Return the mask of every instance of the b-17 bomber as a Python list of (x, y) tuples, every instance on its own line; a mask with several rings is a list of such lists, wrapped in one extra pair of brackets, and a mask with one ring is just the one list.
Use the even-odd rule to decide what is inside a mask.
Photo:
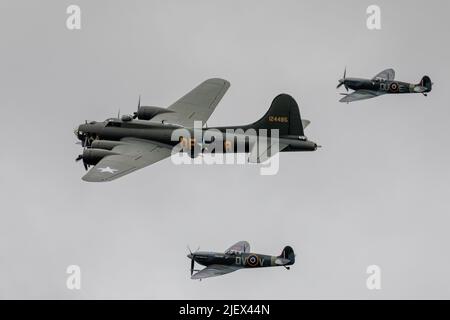
[[(256, 268), (282, 266), (289, 270), (291, 265), (295, 264), (295, 253), (291, 246), (286, 246), (279, 256), (274, 256), (251, 253), (249, 243), (246, 241), (239, 241), (224, 252), (218, 252), (200, 251), (190, 252), (187, 256), (191, 261), (191, 279), (196, 279), (200, 280), (206, 278), (224, 275), (244, 268)], [(195, 270), (195, 262), (206, 267), (201, 270)]]
[(351, 89), (355, 91), (351, 93), (341, 93), (345, 96), (339, 101), (347, 103), (355, 101), (369, 99), (386, 94), (422, 93), (425, 97), (432, 89), (433, 84), (429, 76), (423, 76), (421, 80), (418, 84), (408, 83), (395, 80), (395, 71), (392, 69), (387, 69), (379, 73), (371, 79), (346, 77), (346, 70), (345, 68), (343, 78), (339, 79), (339, 84), (337, 85), (337, 89), (344, 85), (347, 92)]
[(304, 133), (304, 129), (311, 122), (301, 119), (297, 103), (290, 95), (282, 94), (275, 97), (269, 109), (261, 119), (249, 125), (218, 127), (206, 127), (205, 124), (230, 86), (229, 82), (222, 79), (214, 78), (205, 81), (167, 108), (148, 106), (141, 106), (139, 98), (137, 111), (133, 114), (105, 120), (100, 122), (94, 121), (86, 122), (78, 126), (74, 131), (83, 148), (83, 152), (75, 159), (82, 162), (88, 172), (81, 178), (85, 181), (92, 182), (111, 181), (171, 156), (175, 150), (180, 153), (185, 153), (194, 158), (203, 153), (247, 153), (249, 162), (261, 163), (280, 151), (314, 151), (319, 147), (316, 143), (308, 140)]

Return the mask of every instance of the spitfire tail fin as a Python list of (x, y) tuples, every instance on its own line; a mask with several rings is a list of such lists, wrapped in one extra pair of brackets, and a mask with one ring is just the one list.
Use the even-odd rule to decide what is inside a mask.
[[(251, 125), (255, 129), (279, 129), (279, 136), (287, 135), (300, 136), (304, 136), (304, 130), (298, 106), (295, 100), (289, 94), (280, 94), (274, 98), (269, 109), (262, 118)], [(306, 124), (310, 122), (305, 121)]]
[(295, 254), (293, 248), (289, 246), (286, 246), (283, 250), (280, 256), (278, 257), (282, 258), (290, 260), (291, 261), (287, 264), (289, 265), (293, 265), (295, 262)]
[(421, 80), (420, 85), (426, 88), (427, 88), (427, 92), (430, 92), (432, 90), (432, 86), (433, 84), (429, 76), (424, 76)]

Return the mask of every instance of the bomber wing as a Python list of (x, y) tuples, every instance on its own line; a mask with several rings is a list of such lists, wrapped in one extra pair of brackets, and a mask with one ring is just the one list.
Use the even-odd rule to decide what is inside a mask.
[(348, 94), (346, 94), (342, 99), (338, 100), (341, 102), (345, 102), (347, 103), (355, 101), (368, 99), (376, 97), (384, 94), (383, 92), (379, 92), (371, 90), (358, 90), (352, 93)]
[(373, 79), (379, 79), (390, 80), (394, 80), (395, 76), (395, 71), (392, 69), (386, 69), (376, 75)]
[(241, 269), (241, 267), (234, 266), (216, 265), (210, 265), (191, 276), (191, 279), (200, 279), (218, 276), (233, 272), (237, 270)]
[(181, 125), (182, 126), (192, 128), (194, 125), (194, 121), (202, 121), (203, 126), (207, 121), (230, 86), (229, 82), (223, 79), (213, 78), (205, 81), (171, 105), (167, 109), (175, 112), (159, 114), (150, 121), (157, 122), (164, 122)]
[(109, 155), (104, 158), (86, 173), (82, 178), (84, 181), (93, 182), (100, 182), (111, 181), (137, 170), (157, 162), (170, 156), (172, 148), (168, 145), (161, 144), (157, 142), (132, 138), (123, 138), (121, 141), (125, 143), (114, 147), (111, 151), (117, 154), (114, 155)]

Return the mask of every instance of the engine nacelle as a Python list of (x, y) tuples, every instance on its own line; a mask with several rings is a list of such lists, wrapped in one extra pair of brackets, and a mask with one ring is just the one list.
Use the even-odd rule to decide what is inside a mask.
[(152, 106), (141, 106), (143, 107), (139, 107), (138, 111), (135, 113), (135, 117), (136, 117), (140, 120), (149, 120), (156, 116), (156, 115), (164, 113), (168, 113), (173, 112), (165, 108), (156, 107)]
[(94, 140), (90, 145), (92, 149), (100, 149), (111, 150), (115, 147), (119, 145), (123, 145), (126, 144), (125, 142), (109, 140)]
[(195, 158), (201, 153), (202, 153), (203, 148), (201, 144), (196, 142), (196, 139), (190, 138), (180, 137), (179, 141), (182, 148), (182, 151), (187, 153), (191, 158)]
[(117, 153), (108, 150), (100, 149), (86, 148), (83, 152), (82, 158), (84, 163), (88, 165), (96, 165), (100, 160), (106, 156), (111, 155), (117, 155)]

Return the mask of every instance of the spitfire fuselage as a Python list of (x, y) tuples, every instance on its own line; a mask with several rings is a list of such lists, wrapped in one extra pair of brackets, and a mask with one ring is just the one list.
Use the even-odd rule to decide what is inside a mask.
[(236, 266), (234, 267), (247, 268), (269, 267), (278, 266), (286, 266), (292, 264), (290, 260), (285, 258), (267, 255), (250, 253), (229, 253), (207, 252), (194, 252), (196, 253), (188, 254), (188, 258), (192, 259), (196, 262), (204, 266), (217, 265)]
[(426, 88), (426, 87), (419, 84), (413, 84), (394, 80), (378, 79), (373, 79), (349, 78), (345, 78), (343, 81), (344, 85), (350, 89), (357, 91), (358, 90), (367, 90), (381, 92), (390, 94), (407, 93), (422, 93), (431, 91)]

